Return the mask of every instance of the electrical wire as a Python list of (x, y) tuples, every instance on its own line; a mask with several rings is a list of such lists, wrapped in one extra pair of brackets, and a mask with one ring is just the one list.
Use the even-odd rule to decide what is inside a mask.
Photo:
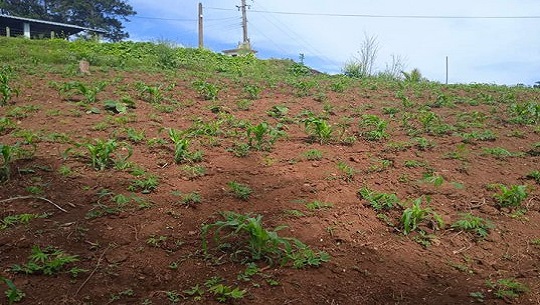
[[(290, 15), (313, 16), (336, 17), (349, 17), (372, 18), (392, 18), (415, 19), (540, 19), (540, 16), (470, 16), (454, 16), (432, 15), (386, 15), (364, 14), (349, 14), (327, 13), (319, 13), (297, 12), (274, 11), (264, 10), (250, 10), (250, 12), (257, 13), (273, 14)], [(204, 7), (207, 9), (212, 10), (235, 11), (235, 9), (224, 8), (210, 7)]]

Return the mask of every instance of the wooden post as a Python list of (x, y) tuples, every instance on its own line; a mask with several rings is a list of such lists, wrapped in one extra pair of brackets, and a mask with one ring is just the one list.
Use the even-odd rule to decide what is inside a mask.
[(198, 20), (198, 46), (199, 48), (203, 48), (204, 47), (203, 34), (203, 8), (202, 3), (199, 3), (198, 6), (198, 15), (199, 13)]
[(10, 28), (8, 27), (6, 27), (6, 37), (10, 37)]

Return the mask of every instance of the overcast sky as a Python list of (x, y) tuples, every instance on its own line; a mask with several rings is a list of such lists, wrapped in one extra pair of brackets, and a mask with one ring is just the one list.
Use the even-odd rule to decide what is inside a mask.
[[(513, 85), (520, 83), (531, 85), (540, 80), (540, 0), (458, 0), (450, 1), (414, 0), (409, 1), (395, 0), (368, 1), (364, 0), (320, 1), (306, 0), (246, 0), (250, 6), (248, 13), (248, 31), (253, 48), (257, 50), (260, 58), (287, 58), (298, 60), (300, 53), (305, 54), (306, 64), (324, 72), (339, 73), (344, 64), (358, 52), (366, 34), (377, 39), (379, 46), (377, 61), (377, 70), (384, 70), (386, 63), (390, 63), (393, 55), (401, 57), (406, 65), (406, 70), (417, 68), (430, 80), (445, 82), (445, 57), (449, 57), (449, 83), (492, 83)], [(163, 0), (157, 1), (127, 0), (139, 14), (125, 24), (132, 40), (166, 40), (192, 47), (197, 46), (197, 7), (199, 1), (187, 0)], [(235, 47), (242, 40), (241, 15), (235, 6), (240, 5), (240, 0), (203, 0), (205, 25), (205, 47), (217, 52)], [(502, 17), (537, 17), (533, 18), (400, 18), (390, 16)], [(386, 16), (372, 17), (320, 16), (315, 14), (359, 15)], [(274, 12), (307, 13), (316, 15), (280, 14)]]

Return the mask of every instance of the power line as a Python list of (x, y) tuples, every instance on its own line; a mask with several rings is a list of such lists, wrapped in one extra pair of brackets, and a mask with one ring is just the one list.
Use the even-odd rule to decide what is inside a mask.
[[(363, 14), (348, 14), (326, 13), (319, 13), (289, 12), (279, 11), (257, 10), (250, 10), (250, 12), (259, 13), (274, 14), (291, 15), (314, 16), (339, 17), (349, 17), (372, 18), (393, 18), (416, 19), (540, 19), (540, 16), (453, 16), (431, 15), (385, 15)], [(223, 8), (209, 7), (204, 8), (211, 10), (215, 10), (234, 11), (234, 9)]]
[[(199, 20), (195, 19), (172, 18), (152, 17), (150, 16), (131, 16), (130, 18), (148, 19), (155, 20), (177, 21), (188, 22), (195, 22)], [(236, 19), (239, 17), (228, 17), (226, 18), (213, 18), (205, 19), (205, 21), (219, 21)]]

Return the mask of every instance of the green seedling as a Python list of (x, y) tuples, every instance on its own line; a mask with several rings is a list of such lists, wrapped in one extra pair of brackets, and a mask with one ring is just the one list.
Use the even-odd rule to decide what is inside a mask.
[(338, 169), (340, 170), (343, 175), (343, 179), (347, 182), (352, 182), (354, 179), (354, 175), (355, 175), (357, 171), (353, 168), (345, 163), (341, 161), (340, 160), (337, 164)]
[(263, 89), (259, 86), (254, 84), (245, 84), (243, 88), (243, 92), (246, 94), (248, 99), (254, 100), (258, 99), (262, 90)]
[(321, 160), (323, 157), (323, 152), (319, 150), (315, 149), (311, 149), (303, 153), (303, 157), (310, 161)]
[(178, 130), (173, 129), (169, 127), (168, 134), (170, 139), (174, 145), (174, 159), (176, 163), (191, 162), (197, 162), (201, 161), (203, 157), (203, 153), (201, 151), (191, 152), (189, 150), (190, 140), (184, 137), (184, 133)]
[(540, 171), (536, 170), (535, 171), (529, 172), (526, 176), (527, 179), (532, 179), (538, 184), (540, 184)]
[(371, 206), (371, 207), (377, 211), (385, 210), (389, 210), (400, 205), (398, 197), (394, 194), (384, 193), (380, 193), (373, 191), (366, 187), (362, 187), (357, 194), (367, 201)]
[(492, 155), (493, 156), (498, 159), (503, 160), (504, 160), (509, 157), (519, 156), (517, 155), (519, 154), (515, 154), (503, 148), (499, 147), (495, 147), (491, 148), (484, 148), (483, 150), (484, 154)]
[(451, 225), (451, 227), (460, 230), (474, 233), (476, 235), (480, 238), (486, 238), (489, 233), (490, 229), (494, 228), (494, 225), (488, 220), (482, 219), (484, 218), (477, 217), (469, 213), (461, 214), (461, 219), (458, 220)]
[(531, 102), (519, 103), (513, 103), (508, 106), (507, 111), (509, 119), (508, 120), (510, 123), (524, 125), (529, 125), (538, 124), (540, 121), (540, 104), (536, 101), (529, 101)]
[(68, 255), (61, 250), (49, 246), (43, 249), (36, 245), (35, 244), (32, 248), (28, 263), (21, 265), (13, 265), (10, 270), (17, 273), (53, 275), (63, 270), (68, 264), (79, 261), (78, 256), (74, 255)]
[(10, 118), (6, 117), (0, 117), (0, 135), (11, 131), (17, 128), (17, 126)]
[[(441, 217), (429, 207), (425, 208), (421, 207), (423, 197), (419, 197), (413, 201), (412, 205), (403, 212), (401, 219), (401, 223), (403, 230), (403, 234), (407, 235), (416, 230), (421, 223), (427, 220), (430, 222), (434, 229), (438, 229), (443, 227), (444, 223)], [(428, 204), (430, 200), (428, 196), (427, 200)]]
[(127, 113), (129, 108), (135, 108), (134, 102), (129, 98), (124, 98), (120, 101), (110, 100), (103, 101), (104, 109), (113, 113), (120, 114), (125, 114)]
[(92, 167), (97, 170), (103, 170), (113, 165), (117, 162), (125, 162), (132, 155), (132, 151), (131, 147), (125, 146), (128, 153), (124, 156), (114, 159), (114, 152), (121, 146), (116, 140), (112, 139), (105, 140), (99, 139), (95, 139), (93, 144), (89, 143), (83, 145), (88, 151), (91, 159)]
[(132, 128), (126, 128), (125, 130), (127, 137), (128, 140), (133, 143), (140, 143), (144, 141), (145, 139), (145, 132), (144, 130), (138, 131), (136, 129)]
[(73, 81), (61, 84), (51, 82), (51, 86), (56, 89), (61, 93), (66, 95), (69, 99), (73, 95), (81, 95), (85, 97), (84, 101), (88, 103), (92, 103), (96, 102), (97, 98), (97, 94), (102, 91), (106, 87), (107, 83), (105, 82), (99, 82), (93, 85), (88, 85), (78, 81)]
[(157, 176), (153, 175), (148, 175), (141, 179), (134, 179), (131, 184), (128, 188), (129, 191), (133, 191), (134, 192), (139, 191), (144, 194), (148, 194), (155, 190), (159, 184), (159, 180)]
[(527, 185), (515, 185), (507, 186), (498, 184), (494, 187), (498, 188), (499, 192), (493, 195), (497, 203), (500, 207), (505, 207), (516, 208), (521, 206), (522, 202), (526, 199), (528, 195), (527, 190)]
[(192, 179), (196, 179), (196, 178), (204, 176), (206, 173), (206, 169), (204, 166), (194, 165), (187, 165), (189, 164), (182, 166), (182, 170), (186, 175), (187, 178)]
[(234, 196), (239, 199), (244, 200), (248, 200), (252, 193), (252, 190), (248, 185), (239, 183), (235, 181), (231, 181), (227, 183), (227, 185)]
[(284, 136), (285, 132), (282, 130), (283, 126), (279, 124), (274, 127), (270, 126), (267, 122), (263, 122), (257, 125), (247, 127), (248, 145), (258, 150), (270, 150), (273, 146), (276, 140), (280, 137)]
[(20, 151), (17, 145), (10, 145), (0, 144), (0, 153), (2, 156), (3, 161), (1, 166), (0, 169), (0, 182), (9, 180), (11, 173), (11, 164), (20, 153)]
[(506, 279), (501, 279), (495, 282), (489, 281), (491, 280), (486, 281), (486, 286), (494, 290), (494, 293), (497, 298), (508, 300), (512, 300), (529, 291), (529, 288), (523, 284), (519, 282), (513, 278), (504, 278)]
[(275, 118), (283, 118), (288, 114), (289, 110), (289, 108), (285, 106), (281, 105), (276, 105), (266, 112), (268, 116)]
[(152, 86), (145, 84), (141, 82), (137, 82), (135, 85), (136, 89), (138, 92), (140, 98), (145, 101), (151, 104), (160, 104), (165, 98), (162, 91), (163, 89), (163, 84), (158, 86)]
[(0, 221), (0, 231), (8, 228), (14, 226), (21, 224), (28, 224), (32, 219), (46, 218), (50, 216), (51, 215), (46, 213), (42, 214), (33, 214), (25, 213), (23, 214), (18, 214), (6, 216), (2, 219)]
[(6, 297), (8, 301), (8, 304), (10, 305), (14, 303), (22, 301), (22, 300), (25, 296), (25, 294), (22, 290), (18, 289), (15, 285), (10, 279), (0, 276), (0, 282), (4, 282), (7, 286), (8, 288), (5, 292)]
[(326, 209), (333, 207), (333, 204), (316, 200), (315, 201), (307, 203), (306, 204), (306, 208), (313, 211), (315, 210), (319, 210)]

